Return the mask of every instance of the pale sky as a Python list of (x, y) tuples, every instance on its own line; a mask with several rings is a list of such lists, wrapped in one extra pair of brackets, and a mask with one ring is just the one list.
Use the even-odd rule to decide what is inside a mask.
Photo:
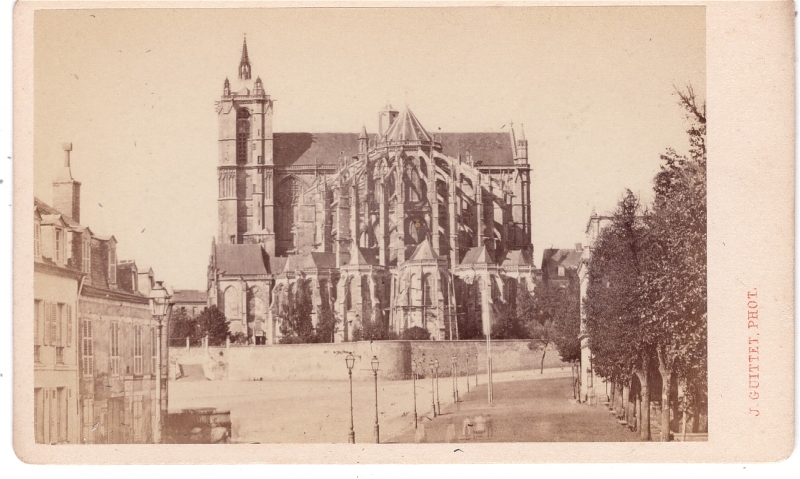
[(53, 180), (63, 160), (62, 141), (73, 141), (72, 173), (82, 184), (81, 222), (100, 235), (114, 234), (118, 241), (118, 256), (153, 268), (157, 277), (180, 289), (205, 289), (210, 243), (217, 230), (217, 119), (213, 103), (220, 98), (225, 77), (235, 80), (245, 32), (254, 76), (260, 76), (275, 102), (274, 129), (279, 132), (358, 132), (363, 123), (374, 134), (378, 110), (389, 100), (396, 108), (407, 104), (429, 131), (499, 131), (511, 121), (524, 124), (532, 170), (532, 212), (534, 255), (538, 264), (545, 247), (570, 247), (585, 240), (584, 229), (593, 206), (600, 213), (611, 211), (627, 187), (649, 200), (660, 154), (669, 146), (686, 151), (685, 125), (672, 88), (690, 83), (705, 98), (705, 11), (703, 7), (590, 7), (504, 8), (302, 9), (221, 10), (199, 9), (37, 11), (35, 21), (35, 195), (51, 204)]

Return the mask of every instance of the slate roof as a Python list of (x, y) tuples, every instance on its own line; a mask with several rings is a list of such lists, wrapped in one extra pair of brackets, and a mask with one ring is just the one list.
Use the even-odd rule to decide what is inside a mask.
[(273, 156), (273, 161), (276, 166), (294, 166), (314, 165), (315, 161), (321, 165), (335, 165), (343, 153), (350, 156), (358, 154), (358, 134), (354, 133), (274, 133)]
[(438, 257), (433, 251), (431, 245), (427, 238), (423, 242), (417, 245), (410, 257), (408, 261), (431, 260), (437, 261)]
[(496, 264), (490, 253), (485, 246), (475, 247), (468, 250), (466, 254), (462, 260), (460, 264), (462, 265), (479, 264)]
[(483, 133), (469, 132), (465, 133), (447, 133), (437, 134), (437, 140), (441, 135), (441, 141), (444, 154), (457, 159), (459, 153), (464, 160), (468, 151), (475, 162), (481, 162), (486, 166), (494, 166), (513, 165), (513, 155), (510, 134), (505, 132)]
[[(358, 154), (359, 133), (274, 133), (273, 158), (275, 166), (312, 166), (316, 163), (320, 165), (334, 166), (342, 155), (351, 156)], [(465, 132), (463, 133), (437, 133), (435, 140), (439, 141), (440, 136), (444, 154), (454, 158), (460, 154), (464, 160), (468, 151), (475, 162), (481, 161), (484, 166), (494, 166), (513, 165), (513, 155), (509, 133), (483, 133)]]
[(214, 244), (215, 266), (222, 272), (227, 275), (255, 275), (268, 274), (268, 257), (266, 253), (259, 244)]
[(367, 249), (359, 247), (356, 255), (350, 258), (349, 265), (378, 265), (378, 259), (374, 251)]
[(74, 228), (78, 228), (83, 227), (79, 223), (69, 216), (56, 209), (39, 199), (35, 197), (34, 200), (34, 204), (38, 209), (40, 214), (43, 218), (47, 215), (60, 215), (64, 221), (67, 225)]
[(284, 265), (281, 271), (291, 271), (313, 269), (331, 269), (336, 268), (335, 257), (335, 253), (311, 252), (303, 255), (291, 255), (287, 257)]
[(505, 259), (502, 264), (504, 266), (533, 266), (533, 260), (531, 255), (529, 251), (525, 250), (513, 250), (508, 252)]
[(434, 141), (432, 137), (422, 125), (410, 109), (407, 106), (398, 116), (386, 132), (382, 141), (423, 141), (427, 142)]
[(174, 294), (172, 300), (176, 303), (206, 303), (208, 298), (207, 291), (193, 290), (174, 290)]

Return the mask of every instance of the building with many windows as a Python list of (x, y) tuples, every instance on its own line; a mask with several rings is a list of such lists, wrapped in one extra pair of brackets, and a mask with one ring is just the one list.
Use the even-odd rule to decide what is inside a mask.
[(208, 273), (209, 302), (222, 308), (233, 332), (244, 332), (257, 343), (273, 343), (280, 339), (280, 324), (300, 285), (310, 288), (313, 304), (312, 323), (337, 324), (331, 339), (349, 341), (365, 321), (377, 322), (400, 334), (411, 327), (425, 328), (435, 340), (479, 337), (491, 321), (493, 304), (514, 300), (518, 286), (532, 289), (535, 270), (532, 260), (529, 146), (521, 127), (510, 126), (504, 133), (430, 133), (408, 107), (400, 111), (388, 105), (378, 113), (378, 132), (338, 133), (273, 132), (274, 101), (267, 93), (260, 77), (252, 79), (251, 66), (245, 41), (236, 80), (225, 79), (216, 110), (219, 127), (218, 154), (218, 233), (212, 245)]
[(34, 384), (36, 441), (40, 443), (152, 443), (156, 435), (156, 387), (162, 386), (162, 410), (166, 416), (167, 336), (162, 334), (162, 369), (159, 382), (156, 353), (159, 330), (150, 310), (147, 293), (153, 285), (152, 269), (141, 274), (133, 261), (117, 261), (115, 236), (99, 236), (80, 223), (80, 183), (72, 178), (70, 166), (71, 143), (64, 144), (64, 165), (58, 178), (53, 184), (53, 207), (38, 199), (34, 200), (34, 263), (35, 359)]

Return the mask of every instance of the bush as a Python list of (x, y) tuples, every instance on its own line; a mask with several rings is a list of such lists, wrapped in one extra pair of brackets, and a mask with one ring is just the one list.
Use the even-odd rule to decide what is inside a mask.
[(230, 335), (230, 340), (232, 344), (236, 344), (245, 345), (249, 343), (249, 339), (247, 335), (245, 333), (241, 332), (237, 332)]
[(430, 340), (430, 332), (422, 327), (415, 326), (405, 330), (401, 335), (401, 339), (408, 340)]

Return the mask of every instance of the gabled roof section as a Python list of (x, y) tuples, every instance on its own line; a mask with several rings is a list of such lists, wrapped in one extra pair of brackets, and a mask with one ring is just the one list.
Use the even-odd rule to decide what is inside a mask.
[(34, 205), (36, 209), (38, 209), (40, 215), (43, 217), (46, 215), (60, 215), (64, 221), (71, 227), (81, 227), (80, 223), (79, 223), (69, 216), (56, 209), (37, 198), (34, 198)]
[(427, 238), (423, 242), (417, 245), (410, 257), (408, 261), (432, 260), (434, 261), (439, 259), (432, 249), (431, 245)]
[(529, 251), (525, 250), (513, 250), (508, 252), (505, 259), (502, 264), (502, 266), (533, 266), (533, 260), (531, 255)]
[(356, 255), (351, 255), (348, 265), (378, 265), (378, 260), (374, 251), (367, 249), (359, 247), (357, 250)]
[(259, 244), (218, 244), (214, 246), (215, 264), (217, 269), (226, 275), (254, 275), (269, 274), (268, 267), (268, 257), (266, 253)]
[(433, 141), (433, 138), (422, 125), (410, 109), (406, 107), (395, 120), (385, 134), (384, 140), (389, 141), (410, 141), (414, 142), (423, 141)]
[(490, 253), (485, 246), (475, 247), (468, 250), (460, 264), (463, 265), (468, 265), (487, 264), (492, 265), (496, 264)]
[(273, 137), (274, 151), (273, 163), (277, 166), (306, 166), (316, 164), (334, 166), (343, 155), (357, 155), (359, 135), (354, 133), (274, 133)]
[(174, 294), (172, 300), (176, 303), (203, 303), (207, 302), (208, 296), (207, 291), (193, 290), (174, 290)]
[(46, 214), (42, 216), (42, 225), (52, 225), (62, 227), (67, 227), (68, 223), (64, 220), (61, 214)]
[(291, 271), (317, 269), (331, 269), (335, 268), (335, 254), (331, 253), (317, 252), (312, 252), (305, 254), (301, 254), (291, 255), (287, 257), (282, 269), (283, 272), (287, 271)]

